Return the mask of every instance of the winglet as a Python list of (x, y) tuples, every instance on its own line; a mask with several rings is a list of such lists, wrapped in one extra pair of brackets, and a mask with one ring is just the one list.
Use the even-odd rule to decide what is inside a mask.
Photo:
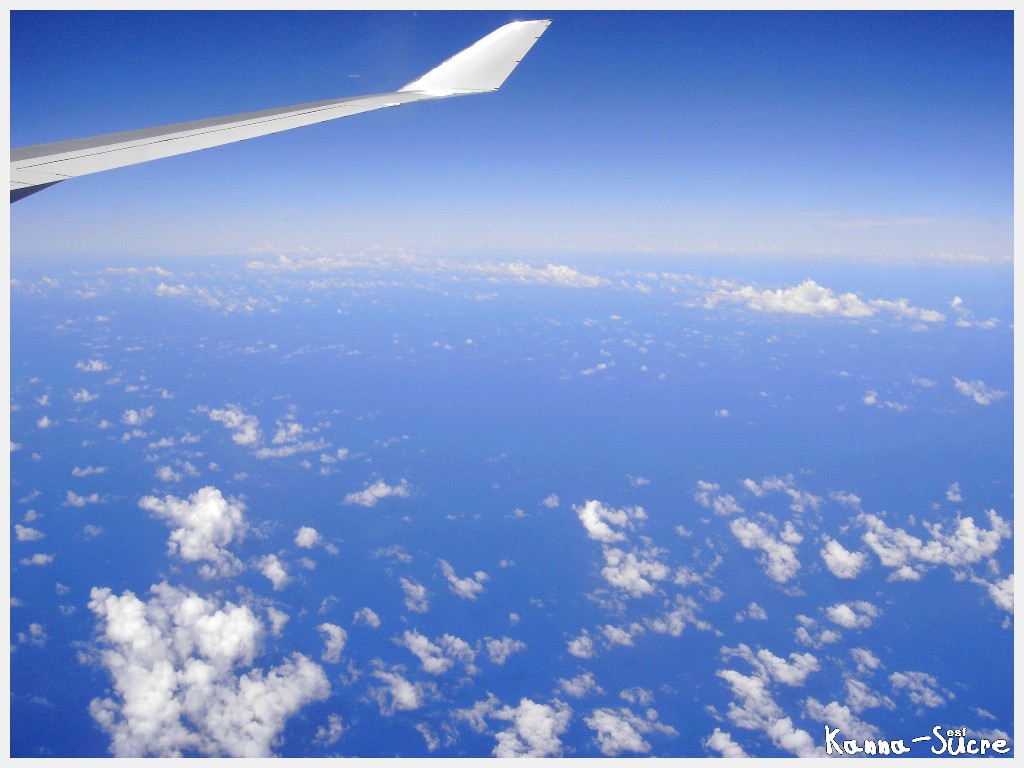
[(493, 91), (498, 89), (551, 23), (551, 20), (535, 20), (509, 23), (499, 28), (420, 77), (401, 88), (398, 92), (419, 92), (434, 95), (450, 95)]

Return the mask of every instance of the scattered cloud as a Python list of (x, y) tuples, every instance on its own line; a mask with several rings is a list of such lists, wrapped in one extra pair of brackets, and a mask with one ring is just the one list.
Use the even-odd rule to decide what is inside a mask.
[(956, 390), (964, 396), (972, 398), (977, 404), (986, 406), (1001, 399), (1009, 394), (1009, 392), (990, 388), (981, 380), (968, 382), (955, 377), (953, 379)]
[[(757, 523), (745, 518), (739, 518), (732, 521), (730, 528), (736, 538), (745, 549), (759, 549), (764, 553), (758, 560), (764, 566), (766, 575), (777, 583), (786, 583), (794, 578), (801, 566), (796, 555), (796, 550), (792, 543), (786, 543), (773, 535)], [(794, 540), (798, 543), (799, 539), (792, 535), (793, 531), (791, 524), (786, 522), (787, 529), (782, 535)]]
[(334, 624), (328, 623), (322, 623), (317, 628), (323, 639), (326, 646), (320, 658), (326, 663), (335, 664), (339, 663), (343, 651), (347, 641), (347, 634), (344, 629)]
[(318, 545), (322, 540), (321, 535), (317, 532), (315, 528), (303, 526), (296, 531), (294, 542), (299, 548), (311, 549)]
[(253, 667), (266, 630), (250, 607), (202, 597), (189, 590), (162, 583), (151, 587), (151, 598), (145, 603), (128, 590), (118, 597), (108, 588), (93, 588), (89, 608), (97, 617), (99, 660), (112, 677), (113, 696), (93, 699), (88, 709), (100, 727), (112, 737), (111, 752), (115, 757), (178, 757), (192, 751), (206, 756), (269, 757), (288, 720), (307, 704), (327, 698), (331, 687), (321, 667), (297, 652), (273, 668)]
[(260, 429), (258, 419), (254, 416), (246, 414), (238, 405), (229, 404), (223, 409), (209, 409), (207, 412), (210, 419), (223, 424), (225, 428), (231, 431), (233, 441), (237, 444), (244, 446), (254, 446), (262, 440), (262, 433)]
[(827, 543), (820, 553), (829, 571), (839, 579), (853, 579), (857, 577), (867, 564), (868, 557), (866, 553), (860, 552), (852, 552), (843, 547), (841, 543), (834, 539), (826, 539)]
[(398, 485), (390, 486), (383, 481), (379, 481), (366, 487), (363, 491), (349, 493), (344, 500), (344, 504), (353, 504), (369, 508), (374, 507), (382, 499), (390, 497), (406, 498), (410, 496), (410, 489), (407, 481), (403, 478)]
[(453, 567), (445, 560), (439, 560), (438, 564), (448, 582), (450, 591), (464, 599), (471, 600), (476, 600), (478, 594), (484, 590), (483, 583), (488, 580), (488, 575), (482, 571), (476, 571), (472, 577), (459, 578), (456, 574)]
[(620, 530), (614, 530), (611, 525), (621, 528), (634, 529), (634, 521), (646, 519), (646, 514), (641, 507), (622, 508), (618, 510), (604, 506), (600, 501), (590, 500), (582, 506), (574, 506), (573, 508), (591, 539), (609, 544), (626, 540), (626, 535)]
[(641, 754), (649, 754), (652, 748), (651, 744), (644, 739), (643, 735), (658, 732), (672, 736), (678, 735), (674, 728), (657, 722), (657, 711), (648, 709), (645, 717), (641, 717), (628, 708), (620, 708), (616, 710), (609, 708), (594, 709), (584, 721), (588, 727), (596, 732), (596, 739), (599, 749), (603, 755), (614, 757), (626, 752)]
[(411, 580), (402, 577), (400, 581), (405, 597), (405, 605), (408, 610), (420, 613), (426, 613), (429, 608), (428, 592), (425, 586)]

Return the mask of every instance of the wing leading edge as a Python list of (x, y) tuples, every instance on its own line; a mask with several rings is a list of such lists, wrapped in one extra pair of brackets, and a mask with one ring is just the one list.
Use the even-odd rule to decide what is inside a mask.
[(230, 143), (374, 110), (421, 101), (497, 90), (550, 24), (550, 20), (512, 22), (499, 28), (414, 81), (391, 93), (335, 99), (74, 140), (11, 149), (11, 203), (66, 179)]

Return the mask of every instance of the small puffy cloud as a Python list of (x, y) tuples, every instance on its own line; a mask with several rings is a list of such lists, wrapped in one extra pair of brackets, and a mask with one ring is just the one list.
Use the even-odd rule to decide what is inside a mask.
[(42, 429), (47, 429), (58, 423), (54, 420), (50, 419), (48, 415), (44, 415), (36, 421), (37, 428)]
[(428, 592), (425, 586), (411, 580), (401, 577), (400, 581), (405, 597), (405, 605), (408, 610), (420, 613), (426, 613), (429, 607)]
[(96, 617), (101, 651), (98, 658), (112, 678), (112, 696), (93, 699), (88, 709), (100, 727), (111, 736), (111, 753), (118, 758), (147, 756), (178, 757), (187, 752), (209, 756), (270, 757), (288, 719), (310, 702), (326, 699), (331, 687), (320, 666), (298, 652), (273, 668), (253, 667), (266, 630), (249, 607), (200, 596), (193, 592), (162, 583), (151, 588), (152, 597), (145, 603), (129, 591), (117, 596), (109, 589), (93, 588), (89, 607)]
[(860, 552), (852, 552), (844, 548), (841, 543), (831, 538), (820, 552), (821, 556), (830, 572), (839, 579), (855, 579), (866, 565), (868, 557), (866, 553)]
[(374, 507), (380, 500), (389, 497), (407, 498), (410, 494), (408, 482), (403, 478), (398, 485), (390, 486), (383, 481), (379, 481), (366, 487), (363, 491), (349, 493), (344, 500), (344, 504), (353, 504), (370, 508)]
[(405, 668), (401, 666), (395, 666), (390, 669), (379, 668), (371, 673), (372, 677), (379, 681), (382, 685), (372, 686), (367, 692), (372, 700), (376, 702), (382, 715), (391, 716), (397, 711), (412, 711), (420, 708), (436, 688), (431, 683), (411, 682), (404, 677)]
[(638, 623), (635, 622), (626, 627), (621, 627), (610, 625), (605, 625), (601, 630), (605, 638), (606, 642), (609, 646), (619, 645), (626, 646), (634, 646), (634, 638), (645, 631), (644, 627)]
[(559, 506), (560, 502), (559, 498), (556, 494), (552, 493), (541, 502), (545, 507), (550, 508), (556, 508)]
[(697, 618), (698, 606), (695, 600), (688, 596), (676, 595), (674, 607), (659, 616), (645, 619), (646, 626), (652, 631), (659, 634), (667, 634), (673, 637), (679, 637), (689, 622), (701, 629), (709, 629), (710, 625)]
[(341, 655), (345, 647), (347, 640), (347, 634), (344, 629), (336, 625), (329, 623), (323, 623), (316, 628), (320, 632), (325, 644), (325, 648), (321, 656), (322, 660), (331, 664), (335, 664), (339, 663)]
[(55, 556), (48, 554), (36, 553), (30, 557), (21, 559), (20, 562), (22, 565), (41, 566), (47, 565), (53, 562)]
[(175, 471), (169, 466), (160, 466), (155, 473), (157, 478), (163, 482), (168, 483), (179, 482), (183, 476), (179, 473)]
[[(801, 566), (797, 558), (795, 547), (777, 538), (757, 523), (745, 518), (738, 518), (732, 521), (730, 528), (733, 534), (743, 547), (750, 550), (759, 549), (764, 553), (759, 559), (769, 578), (779, 583), (785, 583), (794, 578)], [(786, 534), (789, 538), (793, 538), (790, 534)]]
[(614, 588), (627, 593), (633, 597), (640, 597), (656, 592), (655, 583), (666, 579), (670, 576), (670, 568), (657, 560), (639, 558), (635, 551), (628, 552), (605, 545), (603, 551), (605, 566), (601, 571), (602, 577)]
[(962, 298), (958, 296), (949, 302), (951, 308), (955, 311), (958, 317), (955, 323), (957, 327), (969, 327), (983, 329), (990, 329), (994, 328), (999, 324), (999, 320), (995, 317), (991, 317), (983, 321), (974, 320), (973, 312), (965, 306)]
[(872, 672), (883, 667), (881, 660), (869, 649), (865, 648), (855, 647), (850, 649), (851, 656), (856, 664), (858, 672), (862, 673), (867, 672)]
[(17, 541), (22, 542), (39, 540), (45, 537), (44, 533), (34, 528), (23, 526), (19, 524), (15, 524), (15, 532)]
[(103, 361), (94, 359), (90, 359), (86, 362), (80, 361), (76, 363), (76, 369), (86, 372), (102, 372), (110, 369), (110, 365)]
[(585, 672), (570, 679), (559, 679), (556, 690), (566, 694), (575, 698), (581, 698), (592, 693), (597, 694), (604, 693), (604, 691), (598, 683), (592, 672)]
[(173, 530), (168, 540), (168, 554), (192, 562), (205, 561), (199, 572), (206, 578), (235, 575), (244, 569), (241, 563), (226, 547), (245, 536), (248, 527), (244, 517), (244, 506), (239, 500), (225, 499), (217, 487), (207, 486), (190, 495), (187, 500), (169, 495), (162, 500), (151, 496), (142, 497), (138, 505), (164, 521)]
[(414, 630), (408, 630), (403, 633), (401, 644), (420, 660), (423, 671), (433, 675), (439, 675), (448, 671), (454, 663), (452, 659), (446, 657), (443, 648), (433, 643), (425, 636)]
[(962, 496), (960, 487), (958, 482), (955, 482), (950, 485), (945, 494), (947, 500), (954, 503), (958, 503), (962, 501)]
[(379, 628), (381, 624), (379, 617), (373, 610), (368, 607), (363, 607), (355, 612), (353, 618), (353, 622), (357, 624), (363, 624), (372, 628)]
[(717, 752), (724, 758), (747, 758), (751, 756), (744, 751), (742, 747), (733, 740), (730, 733), (722, 731), (721, 729), (716, 727), (713, 732), (704, 742), (704, 746), (709, 750)]
[(155, 415), (155, 410), (152, 406), (141, 409), (129, 409), (124, 411), (121, 418), (121, 423), (130, 426), (138, 426), (143, 424)]
[(847, 629), (863, 629), (871, 626), (880, 613), (877, 607), (865, 601), (854, 601), (850, 603), (838, 603), (826, 608), (826, 615), (830, 621)]
[(945, 700), (937, 690), (938, 684), (935, 677), (924, 672), (916, 671), (891, 673), (889, 679), (895, 692), (905, 692), (913, 703), (923, 705), (930, 708), (935, 708), (945, 704)]
[(805, 730), (796, 728), (792, 720), (773, 699), (767, 685), (767, 680), (758, 676), (746, 676), (734, 670), (717, 670), (717, 675), (728, 683), (735, 699), (729, 703), (728, 716), (739, 727), (764, 732), (776, 747), (801, 757), (814, 757), (823, 755), (824, 750), (817, 745), (814, 738)]
[(99, 503), (100, 499), (99, 494), (95, 492), (86, 496), (82, 496), (77, 494), (72, 491), (68, 490), (66, 495), (65, 506), (69, 506), (81, 508), (88, 504), (95, 503)]
[(497, 743), (492, 753), (496, 758), (526, 757), (556, 757), (562, 755), (563, 747), (559, 736), (567, 730), (572, 711), (568, 705), (557, 699), (550, 704), (541, 704), (524, 697), (517, 707), (505, 706), (494, 711), (491, 717), (511, 723), (507, 729), (496, 734)]
[(595, 654), (594, 644), (587, 630), (583, 630), (580, 636), (570, 639), (567, 643), (567, 649), (570, 654), (578, 658), (583, 658), (587, 659), (592, 658)]
[(260, 570), (261, 574), (270, 580), (275, 591), (282, 591), (290, 583), (291, 579), (288, 574), (286, 565), (274, 554), (270, 554), (256, 560), (256, 565)]
[(1014, 578), (1012, 573), (1006, 578), (987, 585), (989, 595), (998, 608), (1011, 613), (1013, 612), (1014, 600)]
[(101, 474), (106, 472), (108, 468), (106, 466), (96, 467), (90, 465), (84, 468), (76, 466), (72, 469), (72, 475), (76, 477), (85, 477), (94, 474)]
[(866, 684), (853, 678), (847, 678), (845, 682), (847, 691), (846, 698), (846, 704), (852, 712), (859, 713), (868, 708), (880, 708), (895, 709), (895, 704), (890, 698), (870, 689)]
[(87, 390), (83, 388), (72, 393), (72, 401), (79, 404), (83, 404), (91, 402), (99, 398), (98, 394), (91, 393)]
[(336, 743), (340, 738), (344, 732), (341, 716), (335, 712), (328, 715), (328, 722), (326, 726), (319, 726), (314, 739), (315, 743), (325, 746), (330, 746)]
[(211, 420), (221, 423), (232, 432), (232, 439), (237, 444), (245, 446), (254, 446), (262, 440), (262, 433), (260, 429), (258, 419), (254, 416), (246, 414), (238, 405), (227, 404), (224, 409), (208, 409), (208, 415)]
[(977, 404), (987, 406), (1010, 394), (1006, 391), (991, 389), (981, 380), (968, 382), (955, 377), (953, 379), (956, 390), (964, 396), (972, 398)]
[(805, 702), (805, 711), (808, 717), (840, 730), (844, 738), (864, 741), (879, 738), (879, 729), (875, 726), (859, 719), (849, 707), (840, 705), (837, 701), (833, 701), (826, 705), (822, 705), (817, 699), (810, 697)]
[(294, 543), (301, 548), (312, 549), (321, 542), (322, 536), (312, 527), (302, 526), (296, 532)]
[(493, 664), (501, 666), (505, 663), (509, 656), (526, 648), (526, 643), (506, 636), (499, 638), (485, 637), (484, 646), (488, 654), (489, 659)]
[(609, 708), (600, 708), (592, 711), (591, 715), (583, 719), (586, 725), (596, 732), (596, 740), (602, 754), (614, 757), (626, 752), (641, 754), (648, 754), (652, 749), (651, 745), (642, 736), (656, 731), (669, 735), (677, 735), (675, 729), (657, 722), (657, 713), (653, 710), (648, 710), (646, 718), (638, 716), (628, 708), (613, 709)]
[(488, 580), (488, 575), (482, 571), (476, 571), (472, 577), (459, 578), (456, 574), (453, 567), (445, 560), (439, 560), (438, 564), (449, 584), (449, 589), (455, 594), (464, 599), (471, 600), (476, 600), (478, 594), (482, 592), (484, 588), (483, 583)]
[(622, 542), (627, 538), (623, 532), (614, 530), (611, 525), (621, 528), (634, 529), (634, 521), (646, 519), (646, 514), (641, 507), (617, 509), (606, 507), (596, 500), (589, 500), (582, 506), (573, 506), (590, 539), (606, 543)]
[(487, 270), (495, 272), (495, 276), (511, 278), (519, 282), (547, 284), (581, 288), (591, 288), (609, 284), (607, 279), (582, 273), (571, 267), (561, 265), (547, 264), (543, 269), (521, 262), (497, 264)]
[(788, 662), (765, 648), (755, 652), (743, 643), (734, 648), (724, 647), (722, 653), (724, 658), (739, 657), (750, 663), (758, 677), (765, 680), (774, 680), (792, 687), (802, 686), (809, 675), (820, 669), (820, 664), (816, 657), (809, 653), (790, 653)]
[[(744, 509), (737, 504), (735, 497), (730, 494), (719, 494), (720, 486), (716, 483), (698, 480), (697, 489), (693, 497), (696, 502), (705, 508), (711, 509), (717, 514), (724, 516), (743, 513)], [(743, 483), (745, 484), (754, 482), (748, 480)], [(754, 483), (754, 488), (760, 490)]]

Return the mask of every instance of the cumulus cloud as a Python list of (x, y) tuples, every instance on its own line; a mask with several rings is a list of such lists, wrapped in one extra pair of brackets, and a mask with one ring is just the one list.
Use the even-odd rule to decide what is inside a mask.
[(888, 312), (900, 317), (931, 323), (941, 322), (946, 318), (943, 314), (934, 310), (913, 307), (904, 299), (893, 300), (879, 299), (863, 300), (857, 294), (849, 292), (838, 294), (809, 278), (796, 286), (772, 290), (760, 290), (751, 285), (731, 289), (719, 288), (704, 299), (705, 308), (714, 308), (723, 302), (741, 304), (752, 310), (769, 313), (854, 318), (865, 318), (874, 316), (880, 311)]
[(519, 282), (528, 283), (552, 284), (570, 287), (585, 288), (591, 288), (609, 284), (607, 279), (582, 273), (573, 268), (563, 265), (547, 264), (543, 269), (521, 262), (495, 264), (493, 268), (487, 271), (493, 271), (495, 276), (511, 278)]
[(603, 578), (614, 588), (627, 593), (633, 597), (641, 597), (656, 591), (655, 582), (667, 579), (671, 573), (668, 566), (656, 560), (639, 557), (636, 551), (627, 552), (623, 550), (605, 545), (602, 550), (606, 566), (600, 571)]
[(578, 658), (592, 658), (595, 654), (594, 644), (587, 630), (583, 630), (579, 636), (571, 639), (567, 642), (567, 649), (570, 654)]
[(844, 548), (841, 543), (831, 538), (820, 552), (821, 556), (830, 572), (839, 579), (855, 579), (866, 565), (868, 557), (866, 553), (860, 552), (852, 552)]
[(861, 720), (846, 706), (840, 705), (837, 701), (833, 701), (826, 705), (822, 705), (817, 699), (809, 697), (804, 704), (806, 715), (833, 728), (838, 728), (842, 733), (844, 738), (862, 741), (867, 740), (879, 738), (879, 729), (875, 726)]
[(705, 508), (712, 509), (717, 515), (727, 515), (740, 514), (745, 510), (737, 504), (735, 497), (729, 494), (721, 494), (717, 493), (720, 489), (719, 484), (698, 480), (697, 489), (693, 497), (696, 502)]
[(463, 599), (476, 600), (478, 594), (482, 592), (484, 588), (483, 583), (488, 580), (488, 575), (482, 571), (476, 571), (472, 577), (459, 578), (456, 574), (453, 567), (445, 560), (439, 560), (438, 564), (449, 584), (449, 590)]
[(74, 392), (72, 395), (72, 401), (79, 404), (83, 404), (91, 402), (99, 398), (98, 394), (91, 393), (87, 390), (83, 388)]
[(648, 754), (653, 747), (642, 736), (656, 731), (671, 736), (677, 735), (677, 731), (671, 727), (657, 722), (657, 711), (647, 710), (647, 717), (641, 717), (627, 708), (614, 709), (608, 708), (600, 708), (592, 711), (591, 715), (583, 719), (586, 725), (596, 732), (596, 739), (601, 753), (607, 756), (615, 757), (625, 752)]
[(713, 732), (704, 742), (704, 746), (708, 749), (718, 752), (722, 757), (729, 758), (747, 758), (751, 756), (744, 751), (742, 747), (733, 740), (730, 733), (722, 731), (721, 729), (716, 727)]
[(412, 711), (420, 708), (430, 696), (436, 692), (436, 687), (431, 683), (411, 682), (404, 677), (405, 667), (395, 666), (389, 669), (381, 668), (375, 670), (370, 674), (382, 685), (371, 686), (367, 694), (376, 702), (382, 715), (391, 716), (397, 711)]
[(883, 707), (889, 709), (895, 709), (895, 704), (890, 698), (870, 689), (866, 684), (853, 678), (848, 678), (845, 682), (847, 692), (846, 697), (846, 703), (850, 710), (856, 713), (860, 713), (865, 709)]
[(496, 665), (504, 665), (509, 656), (526, 648), (526, 643), (506, 636), (499, 638), (486, 637), (484, 644), (490, 661)]
[(851, 656), (856, 664), (858, 672), (862, 673), (867, 672), (871, 672), (884, 667), (881, 661), (870, 649), (864, 648), (856, 647), (850, 649)]
[(776, 747), (801, 757), (823, 756), (824, 750), (816, 745), (814, 738), (806, 731), (795, 726), (791, 718), (787, 716), (771, 695), (766, 680), (758, 676), (746, 676), (734, 670), (717, 670), (717, 675), (728, 683), (735, 699), (728, 704), (728, 717), (739, 727), (764, 732)]
[(604, 693), (603, 689), (598, 683), (592, 672), (585, 672), (570, 679), (559, 679), (555, 689), (575, 698), (582, 698), (592, 693), (597, 694)]
[(341, 655), (345, 647), (347, 640), (347, 634), (344, 629), (336, 625), (329, 623), (322, 623), (317, 628), (323, 638), (325, 645), (325, 649), (321, 656), (322, 660), (328, 663), (335, 664), (339, 663)]
[(764, 553), (758, 560), (764, 566), (766, 575), (777, 583), (785, 583), (794, 578), (801, 566), (797, 558), (794, 543), (799, 543), (799, 536), (788, 522), (782, 536), (790, 540), (787, 544), (773, 535), (757, 523), (745, 518), (739, 518), (732, 521), (730, 528), (733, 534), (745, 549), (759, 549)]
[(516, 707), (505, 706), (492, 712), (491, 718), (510, 722), (507, 729), (496, 734), (497, 743), (492, 753), (496, 758), (526, 757), (556, 757), (562, 755), (563, 747), (559, 736), (567, 730), (572, 711), (566, 703), (556, 699), (550, 704), (541, 704), (524, 697)]
[(353, 622), (357, 624), (363, 624), (372, 628), (379, 628), (381, 624), (379, 617), (373, 610), (368, 607), (363, 607), (355, 612), (353, 618)]
[(701, 629), (711, 629), (710, 625), (697, 618), (698, 606), (695, 600), (689, 596), (677, 595), (673, 607), (657, 617), (645, 619), (646, 626), (652, 631), (659, 634), (667, 634), (673, 637), (679, 637), (689, 622)]
[(88, 504), (95, 503), (99, 503), (100, 499), (99, 494), (95, 492), (86, 496), (79, 495), (68, 489), (66, 495), (65, 506), (69, 506), (81, 508)]
[(401, 644), (405, 647), (420, 660), (423, 671), (433, 675), (440, 675), (448, 671), (453, 664), (453, 660), (445, 656), (444, 649), (433, 643), (425, 636), (414, 630), (408, 630), (403, 633)]
[(33, 528), (15, 524), (16, 539), (20, 542), (40, 540), (46, 536), (43, 532)]
[(312, 549), (321, 542), (322, 538), (315, 528), (303, 526), (296, 531), (294, 542), (300, 548)]
[(626, 535), (620, 530), (614, 530), (611, 525), (621, 528), (634, 529), (633, 521), (646, 519), (646, 514), (641, 507), (624, 508), (617, 510), (603, 505), (599, 500), (589, 500), (582, 506), (574, 506), (573, 508), (591, 539), (609, 544), (626, 540)]
[(341, 716), (335, 712), (328, 715), (328, 722), (326, 726), (319, 726), (314, 739), (315, 742), (324, 746), (330, 746), (334, 744), (339, 740), (343, 733), (343, 726)]
[(282, 591), (290, 583), (291, 579), (288, 573), (286, 564), (279, 559), (276, 554), (270, 554), (256, 559), (256, 567), (260, 569), (261, 574), (271, 581), (274, 591)]
[(838, 603), (826, 608), (826, 615), (830, 621), (847, 629), (863, 629), (871, 626), (880, 613), (879, 609), (871, 603), (864, 601), (855, 601), (848, 603)]
[(19, 562), (23, 565), (40, 566), (44, 566), (52, 563), (55, 555), (39, 553), (34, 553), (30, 558), (22, 558)]
[(734, 648), (722, 647), (722, 654), (724, 658), (736, 656), (750, 663), (758, 676), (766, 680), (774, 680), (789, 686), (802, 686), (809, 675), (820, 669), (820, 664), (815, 656), (809, 653), (790, 653), (789, 662), (766, 649), (760, 649), (755, 653), (744, 643)]
[(400, 581), (405, 597), (405, 605), (408, 610), (420, 613), (425, 613), (429, 608), (428, 592), (425, 586), (411, 580), (401, 577)]
[(190, 495), (187, 500), (169, 495), (162, 500), (151, 496), (142, 497), (138, 505), (164, 521), (172, 530), (168, 542), (168, 554), (190, 562), (205, 561), (199, 571), (205, 578), (234, 575), (242, 571), (244, 566), (226, 547), (245, 536), (248, 527), (244, 517), (244, 504), (234, 499), (225, 499), (217, 487), (207, 486)]
[(92, 699), (89, 711), (100, 727), (112, 737), (110, 752), (116, 757), (177, 757), (193, 752), (209, 756), (268, 757), (287, 720), (308, 703), (326, 698), (331, 688), (321, 667), (299, 652), (265, 672), (262, 667), (251, 668), (261, 647), (265, 628), (249, 607), (200, 596), (190, 590), (161, 583), (151, 588), (152, 599), (144, 603), (128, 590), (118, 597), (109, 589), (93, 588), (89, 608), (96, 615), (100, 649), (99, 659), (112, 678), (113, 697)]
[(232, 439), (237, 444), (245, 446), (252, 446), (258, 444), (262, 439), (262, 433), (260, 429), (258, 419), (254, 416), (246, 414), (238, 405), (227, 404), (224, 409), (212, 409), (208, 411), (208, 415), (211, 420), (221, 423), (232, 432)]
[(130, 426), (138, 426), (143, 424), (155, 415), (155, 410), (152, 406), (141, 409), (129, 409), (124, 411), (121, 418), (121, 423)]
[[(914, 704), (920, 704), (930, 708), (935, 708), (945, 704), (945, 700), (937, 689), (938, 685), (936, 678), (924, 672), (916, 671), (891, 673), (889, 679), (895, 692), (904, 692)], [(951, 699), (953, 694), (946, 692)]]
[(76, 369), (86, 372), (102, 372), (110, 369), (110, 365), (103, 361), (94, 359), (90, 359), (85, 362), (80, 361), (76, 363)]
[(986, 406), (1001, 399), (1009, 394), (1007, 391), (997, 390), (990, 388), (982, 380), (974, 381), (965, 381), (955, 377), (953, 379), (956, 390), (964, 396), (972, 398), (977, 404)]
[(984, 329), (991, 329), (996, 327), (999, 322), (997, 318), (991, 317), (983, 321), (974, 320), (973, 312), (965, 306), (962, 298), (958, 296), (949, 302), (950, 306), (958, 316), (958, 318), (955, 323), (957, 327), (970, 327)]
[(403, 478), (398, 485), (390, 486), (383, 481), (379, 481), (366, 487), (363, 491), (349, 493), (344, 500), (344, 504), (353, 504), (370, 508), (374, 507), (380, 500), (389, 497), (407, 498), (410, 494), (409, 484)]

